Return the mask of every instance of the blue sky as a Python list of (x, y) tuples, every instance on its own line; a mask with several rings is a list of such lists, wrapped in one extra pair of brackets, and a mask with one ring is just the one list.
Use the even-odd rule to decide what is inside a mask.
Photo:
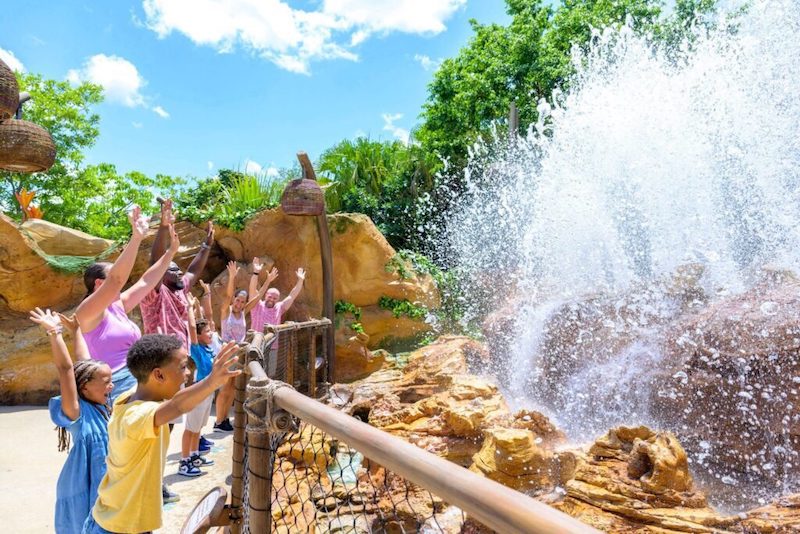
[(25, 3), (21, 10), (1, 10), (0, 57), (49, 78), (97, 81), (106, 87), (106, 101), (96, 109), (101, 116), (101, 137), (88, 155), (88, 163), (111, 162), (123, 173), (130, 170), (186, 176), (208, 176), (220, 168), (262, 168), (290, 166), (297, 150), (306, 150), (314, 158), (337, 141), (365, 134), (377, 139), (402, 137), (416, 125), (437, 60), (455, 55), (471, 36), (469, 18), (484, 22), (508, 22), (504, 0), (177, 0), (95, 1), (54, 0)]

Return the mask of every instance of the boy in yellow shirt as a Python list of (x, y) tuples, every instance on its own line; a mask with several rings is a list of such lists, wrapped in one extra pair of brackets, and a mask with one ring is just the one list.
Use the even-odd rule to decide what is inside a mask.
[(181, 341), (175, 336), (154, 334), (143, 336), (129, 349), (126, 365), (138, 382), (137, 388), (120, 395), (114, 404), (113, 413), (109, 423), (109, 442), (106, 474), (99, 486), (97, 500), (83, 528), (83, 534), (121, 534), (149, 532), (162, 527), (162, 500), (161, 485), (169, 440), (168, 422), (190, 411), (229, 379), (241, 372), (228, 370), (236, 361), (237, 347), (235, 341), (224, 345), (214, 361), (211, 373), (204, 379), (181, 391), (180, 386), (186, 381), (188, 370), (188, 355)]

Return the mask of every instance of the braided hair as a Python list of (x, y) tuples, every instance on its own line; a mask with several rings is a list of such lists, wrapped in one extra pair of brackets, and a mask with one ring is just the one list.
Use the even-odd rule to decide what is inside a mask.
[[(88, 360), (80, 360), (74, 363), (73, 368), (77, 389), (79, 397), (95, 405), (97, 409), (101, 409), (100, 405), (84, 397), (81, 389), (94, 378), (96, 371), (107, 364), (99, 360), (90, 359)], [(58, 448), (59, 452), (68, 450), (70, 445), (70, 435), (66, 428), (61, 426), (57, 427), (58, 437)]]

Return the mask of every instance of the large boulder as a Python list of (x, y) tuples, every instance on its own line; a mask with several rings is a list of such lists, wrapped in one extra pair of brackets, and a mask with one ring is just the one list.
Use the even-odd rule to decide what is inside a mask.
[(59, 225), (42, 219), (30, 219), (20, 224), (25, 234), (34, 241), (46, 254), (53, 255), (86, 256), (97, 256), (106, 251), (113, 245), (113, 241), (93, 236), (77, 230)]
[[(365, 331), (369, 336), (369, 348), (378, 348), (386, 338), (403, 339), (414, 339), (419, 333), (431, 329), (424, 321), (393, 317), (390, 311), (380, 309), (381, 296), (433, 309), (439, 306), (439, 298), (435, 283), (430, 276), (418, 273), (409, 267), (400, 273), (390, 268), (397, 254), (367, 216), (358, 214), (335, 214), (327, 216), (333, 256), (334, 298), (365, 309), (362, 322)], [(296, 283), (295, 272), (299, 266), (307, 270), (305, 287), (286, 319), (299, 320), (322, 316), (322, 278), (320, 252), (316, 218), (310, 217), (288, 216), (280, 208), (262, 212), (249, 221), (241, 232), (223, 228), (217, 229), (217, 242), (229, 259), (249, 263), (253, 257), (269, 255), (280, 274), (274, 285), (285, 296)], [(262, 284), (266, 276), (266, 268), (259, 279)]]

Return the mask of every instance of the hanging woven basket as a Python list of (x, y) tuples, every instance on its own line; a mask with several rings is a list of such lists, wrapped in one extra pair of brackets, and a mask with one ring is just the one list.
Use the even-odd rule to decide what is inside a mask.
[(19, 89), (17, 81), (13, 71), (0, 59), (0, 120), (4, 120), (13, 116), (17, 109), (19, 100)]
[(49, 133), (43, 128), (33, 123), (22, 120), (11, 119), (0, 122), (0, 169), (14, 172), (29, 173), (46, 171), (54, 164), (56, 151), (54, 143)]
[(295, 179), (288, 183), (283, 192), (281, 200), (281, 206), (285, 213), (291, 215), (309, 215), (314, 216), (323, 214), (325, 210), (324, 194), (317, 181), (309, 179)]

